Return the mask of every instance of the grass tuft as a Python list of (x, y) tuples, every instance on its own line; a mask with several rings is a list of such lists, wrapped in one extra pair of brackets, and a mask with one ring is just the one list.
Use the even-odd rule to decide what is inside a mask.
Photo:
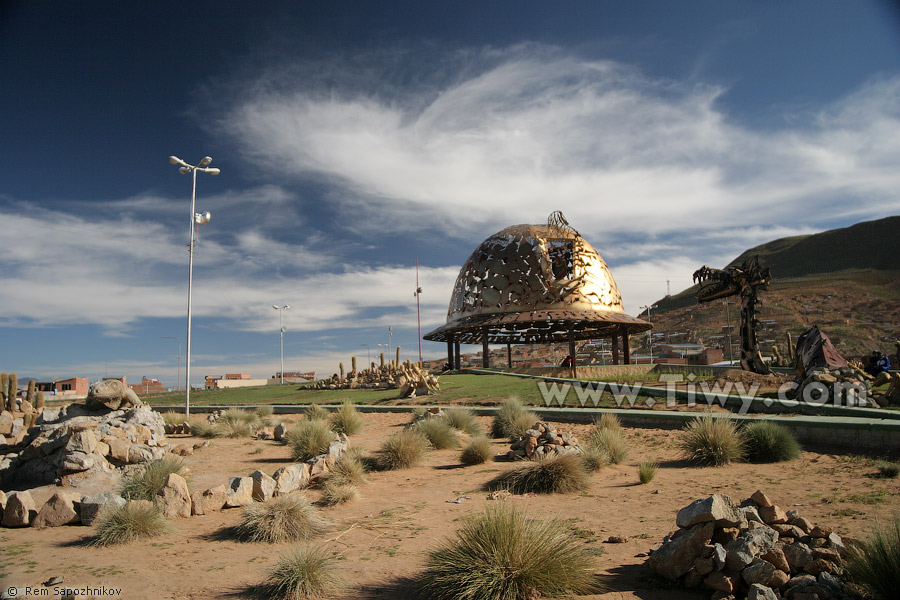
[(169, 410), (161, 413), (163, 420), (166, 425), (180, 425), (185, 422), (185, 418), (184, 414)]
[(244, 508), (241, 521), (235, 528), (239, 537), (248, 541), (272, 543), (290, 542), (308, 539), (327, 531), (329, 523), (318, 514), (318, 510), (300, 493), (292, 493), (261, 503), (254, 503)]
[(587, 488), (590, 482), (590, 477), (579, 455), (571, 454), (548, 458), (542, 458), (505, 472), (501, 474), (488, 483), (488, 488), (494, 490), (505, 489), (515, 494), (534, 493), (571, 493), (583, 491)]
[(351, 402), (347, 401), (342, 403), (338, 409), (330, 415), (331, 428), (338, 433), (343, 433), (348, 436), (357, 434), (364, 428), (365, 421)]
[(90, 544), (97, 546), (105, 546), (123, 544), (136, 540), (157, 537), (173, 529), (160, 509), (148, 501), (139, 501), (129, 502), (121, 506), (110, 505), (102, 509), (96, 520), (96, 533)]
[(609, 429), (622, 430), (622, 426), (618, 416), (612, 413), (603, 413), (600, 417), (594, 420), (594, 425), (597, 430)]
[(494, 453), (491, 446), (491, 441), (487, 438), (483, 436), (477, 436), (472, 439), (470, 443), (463, 448), (460, 455), (460, 460), (462, 464), (469, 465), (481, 464), (487, 461), (492, 457)]
[(624, 461), (627, 456), (629, 450), (629, 446), (621, 428), (613, 428), (608, 427), (600, 429), (596, 429), (589, 433), (585, 441), (585, 445), (589, 448), (593, 448), (606, 456), (608, 464), (619, 464)]
[(900, 466), (896, 463), (884, 460), (879, 460), (876, 464), (878, 471), (877, 477), (893, 479), (897, 478), (900, 473)]
[(658, 464), (656, 462), (644, 460), (639, 465), (639, 479), (642, 484), (646, 484), (652, 481), (658, 468)]
[(688, 459), (700, 465), (719, 466), (743, 459), (744, 453), (744, 444), (734, 420), (728, 416), (718, 416), (708, 413), (690, 421), (685, 427), (679, 440), (678, 445)]
[(274, 410), (272, 406), (267, 405), (264, 405), (256, 407), (255, 411), (258, 417), (264, 420), (268, 417), (270, 417), (274, 414)]
[(451, 427), (458, 430), (473, 436), (483, 435), (483, 431), (477, 420), (475, 413), (469, 409), (463, 408), (450, 408), (443, 412), (444, 418)]
[(122, 480), (121, 496), (127, 500), (153, 500), (156, 494), (165, 484), (169, 474), (175, 473), (186, 479), (190, 479), (190, 472), (185, 466), (182, 459), (174, 456), (170, 456), (148, 463)]
[(492, 426), (492, 437), (506, 437), (517, 442), (531, 426), (540, 421), (540, 417), (534, 413), (527, 410), (518, 398), (511, 397), (502, 404), (495, 414)]
[(388, 438), (381, 446), (378, 464), (380, 468), (390, 470), (408, 468), (416, 466), (422, 462), (429, 448), (429, 442), (416, 428), (410, 428), (397, 433)]
[(426, 438), (433, 448), (438, 449), (456, 448), (459, 447), (459, 441), (456, 430), (451, 427), (446, 420), (439, 418), (429, 418), (417, 422), (413, 427), (418, 431)]
[(357, 486), (364, 484), (367, 479), (366, 473), (367, 469), (364, 462), (365, 458), (358, 452), (352, 453), (348, 451), (343, 453), (331, 468), (329, 473), (328, 480), (333, 480)]
[(297, 600), (309, 598), (330, 598), (342, 587), (342, 581), (339, 575), (338, 563), (324, 547), (301, 546), (279, 556), (276, 565), (269, 574), (267, 579), (257, 590), (257, 596), (269, 600)]
[(196, 437), (209, 439), (214, 438), (223, 438), (227, 436), (227, 432), (215, 423), (211, 423), (205, 420), (198, 420), (191, 423), (191, 434)]
[(321, 485), (322, 496), (320, 502), (323, 506), (333, 506), (351, 501), (360, 497), (359, 491), (357, 486), (343, 479), (330, 477)]
[(300, 421), (285, 434), (286, 443), (291, 447), (292, 459), (298, 462), (303, 462), (328, 451), (330, 442), (336, 438), (326, 421), (316, 420), (314, 421)]
[(792, 433), (784, 427), (771, 421), (756, 421), (743, 428), (743, 435), (746, 459), (753, 462), (766, 463), (782, 462), (795, 459), (800, 457), (801, 451), (800, 445)]
[(321, 420), (326, 421), (329, 419), (331, 412), (315, 403), (311, 403), (306, 409), (304, 413), (307, 420)]
[(566, 523), (558, 520), (541, 520), (529, 518), (524, 511), (504, 502), (486, 509), (482, 514), (465, 517), (455, 539), (448, 539), (437, 549), (429, 553), (425, 571), (419, 576), (416, 586), (421, 596), (436, 600), (514, 600), (547, 596), (557, 597), (588, 594), (595, 591), (593, 571), (594, 560)]
[(900, 585), (900, 517), (896, 517), (887, 527), (877, 526), (870, 536), (859, 545), (851, 546), (846, 566), (849, 578), (863, 588), (873, 598), (880, 600), (895, 599)]
[(584, 450), (581, 459), (585, 470), (589, 473), (594, 473), (611, 464), (609, 456), (606, 452), (595, 447), (587, 446)]

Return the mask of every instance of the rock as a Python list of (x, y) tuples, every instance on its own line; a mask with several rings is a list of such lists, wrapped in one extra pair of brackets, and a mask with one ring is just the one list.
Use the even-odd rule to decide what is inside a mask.
[(804, 543), (797, 543), (786, 545), (783, 548), (783, 552), (790, 566), (792, 571), (802, 571), (813, 559), (811, 551)]
[(109, 455), (110, 451), (109, 445), (103, 442), (97, 442), (95, 449), (95, 453), (105, 457)]
[(846, 552), (846, 548), (843, 543), (842, 539), (837, 533), (832, 533), (828, 535), (827, 539), (829, 547), (833, 548), (839, 552), (842, 556)]
[(184, 478), (176, 473), (170, 473), (163, 487), (156, 493), (155, 502), (160, 509), (167, 518), (181, 517), (186, 518), (191, 516), (192, 504), (189, 490), (186, 482)]
[(75, 498), (70, 494), (63, 492), (56, 492), (42, 507), (33, 521), (32, 526), (36, 528), (53, 527), (76, 523), (80, 523), (80, 516), (75, 507)]
[(736, 539), (740, 535), (740, 531), (738, 528), (727, 527), (723, 528), (717, 528), (714, 533), (712, 540), (713, 542), (724, 546)]
[(769, 507), (773, 506), (773, 502), (769, 498), (762, 490), (758, 490), (752, 494), (750, 499), (760, 507)]
[(741, 570), (753, 562), (754, 558), (769, 551), (776, 543), (778, 536), (777, 532), (767, 527), (760, 527), (755, 529), (748, 530), (725, 547), (727, 553), (726, 558), (726, 568), (736, 572)]
[(841, 554), (835, 549), (822, 547), (824, 548), (815, 548), (811, 550), (813, 558), (821, 558), (833, 563), (841, 563)]
[(720, 494), (715, 494), (707, 498), (696, 500), (679, 511), (676, 518), (676, 524), (680, 527), (685, 528), (702, 522), (713, 521), (718, 527), (733, 527), (739, 525), (745, 520), (730, 497)]
[(689, 528), (685, 529), (683, 534), (665, 543), (649, 557), (649, 565), (658, 574), (669, 579), (675, 579), (687, 573), (693, 565), (693, 561), (700, 553), (702, 549), (711, 539), (714, 527), (712, 520), (704, 523), (699, 523)]
[(787, 523), (787, 516), (781, 508), (775, 505), (770, 506), (761, 506), (759, 509), (759, 513), (762, 519), (765, 523), (770, 525), (774, 524)]
[(305, 463), (299, 463), (280, 468), (274, 473), (273, 478), (275, 482), (275, 488), (274, 492), (276, 496), (286, 494), (301, 488), (305, 488), (308, 484), (310, 475), (309, 466)]
[(761, 555), (762, 559), (767, 561), (774, 565), (776, 569), (786, 572), (790, 572), (791, 569), (782, 549), (784, 545), (779, 543), (767, 552)]
[(747, 600), (778, 600), (778, 598), (773, 590), (769, 587), (756, 583), (751, 585), (747, 595)]
[(3, 513), (1, 524), (5, 527), (25, 527), (29, 525), (37, 513), (35, 503), (31, 495), (28, 491), (19, 491), (9, 493)]
[(69, 473), (86, 471), (94, 467), (96, 462), (95, 455), (77, 451), (65, 454), (60, 469), (60, 473)]
[(0, 518), (2, 518), (2, 514), (5, 509), (7, 498), (6, 493), (2, 490), (0, 490)]
[(834, 566), (828, 561), (822, 558), (815, 558), (804, 566), (803, 570), (811, 575), (816, 576), (824, 572), (832, 573), (834, 570)]
[(756, 584), (765, 585), (770, 581), (776, 570), (775, 566), (761, 558), (757, 558), (742, 571), (742, 578), (750, 585)]
[(273, 430), (273, 439), (276, 441), (283, 441), (286, 433), (287, 433), (287, 426), (283, 423), (279, 423)]
[(693, 571), (699, 575), (704, 576), (710, 573), (715, 570), (715, 564), (713, 559), (711, 557), (707, 558), (697, 558), (694, 560)]
[(139, 407), (143, 404), (134, 391), (119, 380), (110, 379), (95, 382), (90, 385), (85, 404), (89, 407), (103, 407), (113, 410), (128, 406)]
[(780, 570), (776, 570), (767, 585), (771, 588), (776, 589), (780, 588), (787, 584), (791, 576), (787, 572)]
[(722, 572), (713, 572), (706, 577), (703, 582), (706, 587), (710, 589), (720, 591), (729, 594), (735, 590), (737, 582), (735, 577)]
[(262, 471), (258, 470), (250, 474), (250, 477), (253, 481), (253, 488), (252, 495), (254, 501), (261, 502), (265, 502), (271, 499), (274, 495), (276, 484), (275, 480)]
[(686, 588), (694, 588), (700, 585), (704, 578), (704, 574), (698, 573), (695, 569), (691, 569), (683, 578), (682, 583)]
[(805, 533), (800, 527), (784, 523), (772, 523), (771, 528), (778, 532), (780, 537), (789, 537), (797, 539), (804, 537)]
[(842, 590), (842, 585), (840, 581), (828, 572), (822, 572), (817, 577), (817, 583), (819, 587), (824, 589), (833, 595), (839, 595)]
[(613, 535), (608, 537), (605, 543), (619, 544), (620, 543), (627, 543), (629, 539), (625, 536), (617, 535)]
[(13, 415), (9, 411), (3, 410), (0, 414), (0, 436), (12, 435), (13, 423), (14, 420)]
[(748, 523), (753, 522), (763, 523), (763, 520), (755, 506), (746, 506), (738, 508), (742, 512), (745, 519)]
[(185, 457), (193, 455), (194, 451), (192, 447), (184, 445), (179, 445), (170, 449), (170, 452), (176, 455)]
[(833, 531), (830, 527), (820, 526), (815, 526), (809, 533), (810, 537), (815, 538), (827, 538)]
[(69, 437), (64, 449), (68, 452), (80, 452), (90, 454), (94, 452), (98, 442), (97, 438), (93, 431), (87, 429), (74, 432)]
[(346, 450), (347, 446), (343, 441), (335, 440), (329, 443), (328, 451), (326, 454), (326, 463), (329, 468), (333, 466), (335, 463)]
[(253, 503), (253, 480), (249, 477), (230, 477), (229, 485), (225, 502), (225, 507), (230, 508), (248, 505)]
[(258, 440), (265, 440), (272, 439), (273, 435), (269, 428), (262, 428), (257, 431), (256, 436)]
[(311, 483), (317, 482), (325, 477), (329, 471), (325, 454), (306, 461), (310, 468), (309, 472), (310, 482)]
[(805, 533), (809, 533), (813, 528), (812, 523), (805, 518), (798, 516), (794, 518), (789, 518), (788, 523), (797, 527), (801, 529)]
[(101, 509), (109, 505), (113, 505), (119, 507), (124, 505), (127, 502), (120, 496), (111, 492), (105, 492), (103, 493), (83, 496), (79, 504), (79, 508), (80, 518), (82, 525), (90, 526), (95, 520)]
[(127, 439), (110, 436), (105, 440), (109, 447), (109, 452), (108, 456), (123, 463), (129, 463), (129, 451), (132, 444)]
[(725, 568), (726, 562), (727, 553), (724, 547), (720, 544), (716, 543), (713, 548), (712, 557), (715, 569), (719, 571)]
[(208, 489), (201, 493), (197, 492), (191, 495), (192, 514), (197, 515), (203, 515), (222, 510), (225, 505), (229, 490), (226, 486), (221, 485)]
[(153, 450), (149, 447), (142, 444), (136, 443), (129, 446), (128, 450), (127, 463), (134, 464), (148, 462), (152, 461), (154, 458)]

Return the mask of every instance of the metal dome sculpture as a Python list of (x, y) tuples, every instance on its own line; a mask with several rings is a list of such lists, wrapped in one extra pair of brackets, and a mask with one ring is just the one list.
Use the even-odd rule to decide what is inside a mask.
[(622, 337), (625, 362), (629, 362), (628, 335), (648, 330), (652, 324), (625, 314), (618, 288), (605, 262), (592, 246), (568, 223), (560, 211), (551, 214), (546, 225), (515, 225), (490, 236), (472, 254), (461, 269), (455, 284), (445, 325), (423, 336), (427, 340), (448, 342), (448, 356), (453, 357), (451, 344), (457, 344), (456, 359), (449, 362), (458, 368), (458, 343), (483, 343), (486, 367), (487, 344), (505, 344), (569, 342), (571, 355), (575, 356), (574, 345), (576, 340), (612, 338), (614, 359), (617, 363), (618, 339)]

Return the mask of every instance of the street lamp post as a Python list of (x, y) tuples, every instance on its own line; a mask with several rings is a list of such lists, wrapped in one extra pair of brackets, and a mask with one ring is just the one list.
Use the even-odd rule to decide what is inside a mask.
[(220, 174), (220, 169), (206, 166), (212, 162), (212, 158), (208, 156), (204, 157), (197, 165), (192, 165), (175, 156), (169, 156), (169, 162), (179, 167), (179, 171), (183, 174), (192, 173), (192, 190), (190, 216), (189, 272), (188, 287), (186, 350), (186, 378), (185, 419), (189, 421), (190, 413), (190, 391), (191, 319), (192, 295), (192, 276), (195, 236), (195, 226), (208, 223), (211, 217), (210, 212), (196, 213), (196, 176), (198, 171), (214, 175)]
[(170, 336), (161, 336), (160, 339), (170, 339), (174, 340), (178, 342), (177, 367), (176, 390), (177, 392), (180, 385), (180, 364), (181, 346), (181, 342), (178, 338)]
[(290, 309), (290, 306), (288, 305), (281, 306), (273, 305), (273, 309), (278, 310), (280, 318), (280, 326), (281, 348), (281, 364), (280, 383), (283, 384), (284, 382), (284, 336), (285, 328), (283, 322), (283, 311), (286, 309)]
[[(652, 347), (653, 343), (651, 330), (648, 329), (648, 337), (649, 355), (649, 359), (651, 365), (653, 361), (653, 354)], [(644, 306), (640, 308), (646, 310), (647, 314), (647, 321), (651, 323), (651, 310), (659, 307), (655, 304), (651, 306)]]
[(371, 368), (371, 362), (370, 349), (369, 345), (364, 343), (360, 345), (363, 346), (367, 348), (367, 365), (366, 369)]
[(420, 310), (420, 301), (419, 297), (422, 292), (422, 288), (419, 286), (418, 267), (418, 257), (416, 260), (416, 290), (415, 295), (417, 302), (417, 314), (418, 336), (419, 364), (421, 365), (423, 361), (422, 354), (422, 344)]

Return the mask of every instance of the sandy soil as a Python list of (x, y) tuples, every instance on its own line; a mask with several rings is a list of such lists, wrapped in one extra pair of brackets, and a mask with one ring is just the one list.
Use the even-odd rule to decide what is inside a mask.
[[(673, 528), (676, 511), (696, 498), (722, 492), (739, 501), (761, 488), (785, 509), (795, 508), (812, 521), (833, 526), (842, 535), (862, 538), (878, 518), (883, 521), (897, 513), (898, 480), (874, 479), (872, 461), (858, 457), (804, 452), (800, 459), (777, 465), (736, 464), (719, 468), (695, 468), (681, 462), (676, 447), (677, 431), (625, 429), (632, 448), (625, 464), (609, 467), (594, 475), (590, 490), (578, 495), (547, 495), (511, 498), (536, 516), (566, 518), (597, 554), (596, 573), (606, 592), (585, 598), (626, 599), (701, 598), (709, 595), (659, 589), (644, 567), (641, 555)], [(240, 508), (174, 521), (175, 530), (163, 537), (117, 547), (97, 548), (85, 546), (92, 529), (76, 526), (48, 529), (0, 529), (0, 571), (4, 586), (36, 586), (54, 576), (64, 577), (66, 586), (121, 588), (121, 597), (132, 599), (205, 599), (247, 596), (248, 586), (261, 582), (285, 545), (242, 543), (231, 538), (226, 531), (240, 521)], [(395, 598), (391, 585), (397, 578), (413, 576), (422, 568), (425, 551), (455, 531), (460, 517), (489, 505), (483, 485), (514, 463), (496, 462), (467, 467), (459, 466), (457, 450), (432, 451), (423, 466), (407, 470), (371, 473), (360, 499), (338, 507), (322, 509), (334, 528), (320, 539), (340, 557), (348, 587), (342, 598)], [(193, 474), (192, 485), (196, 490), (227, 482), (227, 477), (261, 469), (270, 474), (289, 461), (288, 448), (270, 441), (220, 439), (185, 460)], [(384, 438), (403, 427), (411, 417), (406, 414), (365, 414), (366, 431), (350, 440), (365, 449), (376, 450)], [(660, 468), (651, 484), (638, 485), (637, 466), (643, 458), (660, 462)], [(39, 505), (56, 490), (49, 486), (32, 490)], [(116, 488), (112, 480), (88, 487), (83, 482), (78, 492)], [(588, 426), (564, 424), (559, 429), (582, 434)], [(605, 543), (612, 534), (629, 538), (624, 544)], [(171, 435), (173, 443), (192, 443), (198, 440)], [(508, 449), (503, 439), (494, 441), (498, 454)], [(313, 501), (319, 496), (316, 490), (307, 491)]]

